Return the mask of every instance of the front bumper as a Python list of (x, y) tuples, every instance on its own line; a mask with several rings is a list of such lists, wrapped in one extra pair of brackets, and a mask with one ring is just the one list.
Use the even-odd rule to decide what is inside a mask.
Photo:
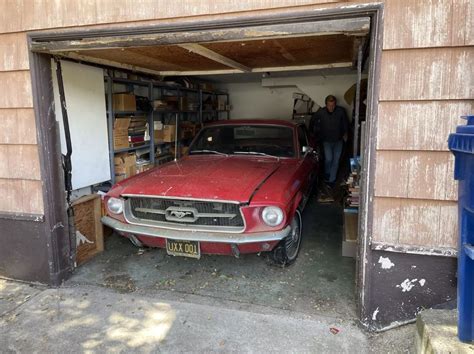
[(119, 232), (131, 234), (139, 236), (141, 235), (146, 236), (177, 240), (206, 242), (236, 244), (240, 244), (255, 243), (277, 241), (281, 240), (290, 234), (291, 228), (289, 225), (282, 230), (272, 232), (252, 233), (242, 233), (238, 234), (232, 233), (208, 232), (198, 231), (182, 231), (166, 229), (154, 227), (142, 226), (124, 223), (107, 216), (103, 216), (101, 220), (103, 224)]

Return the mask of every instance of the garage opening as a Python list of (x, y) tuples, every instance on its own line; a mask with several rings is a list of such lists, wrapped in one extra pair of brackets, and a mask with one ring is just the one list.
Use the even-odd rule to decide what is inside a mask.
[[(108, 41), (93, 38), (52, 40), (46, 37), (32, 43), (33, 51), (50, 54), (56, 112), (61, 139), (66, 196), (75, 251), (72, 258), (79, 266), (69, 282), (102, 285), (122, 291), (158, 292), (165, 298), (185, 298), (195, 301), (227, 301), (285, 309), (307, 313), (322, 313), (335, 317), (356, 318), (358, 298), (356, 259), (364, 244), (359, 235), (360, 196), (367, 192), (363, 172), (370, 133), (366, 127), (366, 109), (371, 50), (371, 17), (355, 17), (324, 21), (279, 25), (278, 30), (265, 31), (261, 28), (251, 36), (242, 33), (242, 29), (229, 30), (217, 40), (213, 32), (183, 34), (161, 35), (152, 40), (145, 36), (113, 37)], [(272, 239), (246, 254), (246, 245), (230, 242), (230, 256), (215, 256), (212, 247), (203, 252), (206, 241), (187, 242), (186, 235), (196, 231), (189, 227), (175, 228), (171, 236), (152, 243), (159, 248), (145, 247), (150, 236), (103, 227), (99, 220), (116, 206), (101, 204), (101, 197), (117, 184), (136, 181), (134, 194), (125, 195), (125, 204), (116, 207), (147, 213), (158, 224), (162, 218), (187, 218), (205, 214), (194, 203), (212, 203), (214, 221), (216, 212), (234, 217), (239, 214), (217, 197), (197, 198), (190, 194), (189, 184), (202, 191), (206, 159), (187, 167), (182, 163), (195, 155), (226, 155), (230, 153), (207, 148), (223, 136), (215, 137), (208, 127), (220, 127), (220, 121), (233, 131), (232, 139), (262, 142), (261, 127), (277, 127), (275, 120), (285, 121), (286, 127), (294, 126), (294, 154), (287, 155), (302, 164), (310, 158), (315, 169), (292, 177), (297, 185), (303, 176), (311, 179), (296, 207), (301, 216), (297, 229), (302, 229), (298, 258), (291, 266), (276, 264), (271, 254), (285, 239)], [(344, 143), (337, 170), (337, 178), (329, 187), (325, 180), (323, 142), (318, 136), (317, 111), (325, 109), (327, 95), (333, 95), (347, 117)], [(291, 175), (300, 165), (281, 163), (286, 156), (255, 149), (239, 150), (259, 160), (251, 167), (234, 166), (232, 178), (216, 164), (213, 184), (228, 191), (231, 182), (236, 193), (244, 193), (246, 176), (266, 169), (268, 156), (277, 158), (277, 165), (254, 185), (247, 203), (240, 200), (237, 208), (248, 207), (251, 200), (279, 168), (282, 176)], [(165, 177), (168, 182), (176, 178), (187, 193), (179, 198), (185, 202), (178, 211), (173, 203), (158, 207), (155, 201), (134, 205), (137, 196), (153, 194)], [(286, 137), (279, 133), (272, 138), (279, 149)], [(154, 180), (142, 177), (168, 169), (168, 174), (157, 174)], [(207, 144), (197, 150), (201, 138)], [(240, 225), (228, 224), (229, 230)]]

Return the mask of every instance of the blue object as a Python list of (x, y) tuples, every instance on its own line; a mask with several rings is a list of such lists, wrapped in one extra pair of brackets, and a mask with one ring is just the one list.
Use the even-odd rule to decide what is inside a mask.
[(460, 237), (459, 242), (458, 269), (458, 336), (461, 341), (470, 342), (474, 341), (474, 116), (462, 117), (467, 119), (467, 125), (457, 127), (456, 133), (450, 134), (448, 142), (449, 148), (455, 156), (455, 179), (459, 181), (458, 199), (459, 217), (459, 233)]

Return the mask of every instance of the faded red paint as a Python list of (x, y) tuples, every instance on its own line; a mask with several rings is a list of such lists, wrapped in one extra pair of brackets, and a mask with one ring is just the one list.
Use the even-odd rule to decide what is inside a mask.
[[(235, 201), (240, 203), (246, 227), (242, 234), (282, 230), (289, 224), (296, 209), (304, 198), (308, 196), (313, 178), (317, 175), (318, 163), (315, 155), (310, 153), (304, 155), (297, 153), (295, 158), (278, 158), (249, 155), (196, 155), (186, 156), (178, 161), (165, 164), (120, 182), (110, 190), (105, 199), (131, 194), (137, 195), (158, 196), (214, 200)], [(233, 120), (229, 121), (211, 123), (211, 125), (249, 125), (274, 125), (290, 127), (294, 130), (295, 147), (299, 153), (302, 148), (298, 144), (296, 123), (276, 120)], [(285, 212), (285, 220), (280, 226), (272, 228), (266, 225), (261, 218), (261, 210), (266, 206), (278, 206)], [(231, 255), (232, 251), (229, 244), (201, 242), (201, 253)], [(242, 244), (238, 246), (241, 253), (255, 253), (275, 248), (277, 242), (267, 242), (270, 246), (259, 243)], [(156, 247), (165, 247), (165, 238), (136, 235), (145, 245)], [(109, 216), (124, 222), (123, 217), (109, 213)]]

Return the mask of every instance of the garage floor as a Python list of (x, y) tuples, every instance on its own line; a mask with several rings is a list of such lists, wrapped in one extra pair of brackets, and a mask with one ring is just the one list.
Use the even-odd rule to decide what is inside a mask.
[(304, 222), (302, 248), (297, 262), (288, 268), (283, 268), (272, 265), (265, 255), (243, 255), (240, 259), (224, 256), (203, 256), (200, 260), (168, 256), (164, 249), (152, 249), (140, 250), (123, 238), (114, 234), (106, 240), (106, 252), (79, 268), (66, 285), (95, 285), (107, 287), (123, 293), (128, 292), (150, 295), (156, 295), (169, 300), (179, 299), (204, 304), (219, 302), (237, 308), (245, 308), (245, 304), (261, 306), (267, 311), (272, 309), (293, 311), (308, 315), (316, 314), (348, 320), (356, 318), (354, 288), (355, 261), (350, 258), (341, 257), (342, 215), (340, 207), (336, 204), (318, 204), (314, 198), (309, 203), (303, 215)]

